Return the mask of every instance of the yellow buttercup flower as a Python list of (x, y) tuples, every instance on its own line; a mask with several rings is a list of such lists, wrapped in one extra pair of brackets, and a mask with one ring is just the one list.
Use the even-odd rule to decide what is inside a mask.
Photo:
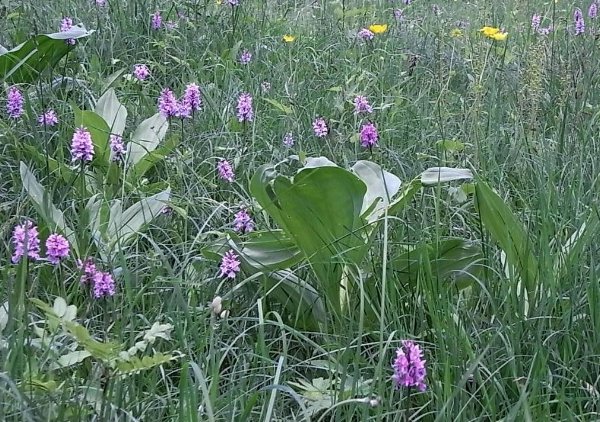
[(496, 33), (489, 37), (491, 38), (498, 41), (502, 41), (506, 40), (508, 33), (504, 32), (500, 32)]
[(283, 37), (283, 41), (287, 43), (293, 42), (296, 38), (295, 36), (289, 34), (285, 34)]
[(374, 24), (369, 26), (369, 29), (372, 33), (377, 34), (381, 34), (386, 32), (388, 27), (388, 25), (386, 24)]
[(462, 37), (463, 36), (463, 32), (458, 28), (454, 28), (454, 29), (450, 31), (450, 36), (456, 38)]
[(494, 40), (501, 41), (502, 41), (506, 40), (508, 33), (506, 32), (502, 32), (499, 28), (486, 26), (480, 29), (480, 31), (487, 37)]
[(485, 36), (490, 37), (495, 34), (501, 31), (499, 30), (501, 29), (494, 27), (485, 26), (479, 30), (485, 35)]

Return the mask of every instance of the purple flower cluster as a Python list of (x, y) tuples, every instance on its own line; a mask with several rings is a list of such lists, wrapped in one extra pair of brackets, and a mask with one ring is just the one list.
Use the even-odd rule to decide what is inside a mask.
[(193, 83), (187, 85), (184, 93), (182, 103), (184, 108), (192, 112), (201, 110), (202, 105), (202, 101), (200, 89), (198, 85)]
[(285, 147), (291, 148), (294, 144), (294, 139), (292, 133), (286, 133), (286, 134), (283, 139), (283, 142), (282, 142)]
[(597, 17), (598, 13), (598, 7), (597, 0), (593, 0), (588, 9), (588, 15), (591, 19), (595, 19)]
[(240, 2), (240, 0), (227, 0), (227, 2), (230, 6), (235, 7), (235, 6), (239, 6)]
[(235, 214), (234, 222), (234, 231), (241, 233), (245, 233), (252, 232), (255, 226), (253, 221), (251, 217), (244, 208)]
[[(64, 17), (61, 21), (60, 28), (60, 32), (66, 32), (72, 29), (73, 25), (73, 22), (72, 18), (68, 17)], [(75, 39), (67, 39), (65, 42), (70, 45), (75, 45), (76, 41)]]
[(372, 113), (373, 109), (371, 105), (369, 104), (368, 99), (364, 96), (359, 95), (355, 97), (353, 102), (354, 104), (355, 109), (354, 113), (358, 115), (358, 114), (367, 113)]
[(423, 353), (419, 346), (410, 340), (402, 340), (402, 346), (396, 350), (396, 357), (392, 363), (392, 367), (394, 371), (392, 378), (394, 384), (397, 389), (404, 387), (408, 388), (415, 387), (420, 391), (425, 391), (426, 387), (425, 380), (426, 374), (425, 361), (423, 358)]
[(15, 86), (11, 86), (8, 91), (7, 98), (7, 104), (6, 108), (8, 116), (13, 119), (18, 119), (24, 112), (24, 98), (19, 88)]
[(320, 117), (314, 120), (312, 125), (315, 135), (316, 136), (321, 138), (327, 136), (329, 130), (327, 125), (324, 119)]
[(94, 148), (90, 132), (85, 128), (80, 126), (75, 132), (72, 138), (71, 149), (72, 162), (79, 161), (92, 161), (94, 154)]
[(47, 110), (47, 111), (42, 114), (38, 117), (38, 123), (42, 126), (47, 126), (52, 127), (58, 124), (58, 118), (54, 110), (50, 109)]
[(96, 299), (108, 296), (112, 296), (116, 293), (115, 280), (109, 272), (103, 272), (98, 269), (92, 258), (87, 258), (84, 262), (79, 261), (78, 266), (82, 272), (82, 275), (80, 279), (81, 284), (93, 284), (93, 295)]
[(583, 16), (583, 14), (580, 8), (575, 8), (573, 16), (575, 32), (575, 35), (580, 35), (584, 33), (585, 31), (585, 24)]
[(193, 113), (201, 109), (202, 105), (202, 101), (200, 89), (198, 85), (193, 83), (187, 85), (183, 96), (181, 100), (178, 100), (172, 90), (165, 88), (161, 93), (158, 100), (158, 107), (159, 111), (163, 116), (168, 118), (172, 117), (187, 118), (191, 118)]
[(252, 54), (251, 52), (247, 50), (243, 50), (243, 51), (240, 56), (239, 61), (242, 65), (245, 65), (249, 63), (252, 59)]
[(220, 178), (230, 183), (234, 182), (235, 176), (233, 169), (233, 168), (230, 163), (226, 160), (220, 160), (217, 165), (217, 171)]
[(159, 97), (158, 103), (158, 107), (159, 111), (163, 116), (168, 118), (177, 116), (180, 107), (179, 102), (171, 89), (165, 88), (161, 93)]
[(71, 146), (71, 154), (73, 162), (80, 160), (81, 161), (92, 161), (94, 154), (94, 148), (90, 132), (84, 127), (79, 127), (76, 131), (73, 136)]
[(121, 160), (125, 154), (125, 148), (122, 136), (115, 134), (110, 134), (110, 146), (112, 153), (112, 160), (117, 161)]
[[(14, 252), (11, 261), (15, 264), (21, 261), (24, 256), (36, 260), (40, 260), (40, 242), (38, 229), (31, 221), (27, 220), (23, 224), (15, 226), (12, 237), (12, 241), (14, 248)], [(46, 255), (49, 262), (54, 265), (58, 265), (60, 261), (69, 255), (70, 245), (66, 238), (59, 234), (54, 233), (49, 235), (45, 243), (46, 249)]]
[(539, 30), (541, 22), (541, 15), (535, 13), (532, 15), (531, 22), (531, 26), (533, 30), (537, 32)]
[(368, 29), (366, 28), (362, 28), (362, 29), (358, 31), (358, 37), (365, 41), (368, 40), (373, 40), (374, 36), (374, 33)]
[(157, 30), (161, 28), (162, 24), (162, 17), (160, 12), (156, 11), (155, 13), (151, 15), (151, 26), (153, 30)]
[(403, 10), (399, 9), (394, 9), (393, 14), (394, 18), (398, 21), (400, 21), (404, 20), (404, 15)]
[(104, 7), (106, 4), (106, 0), (95, 0), (95, 4), (100, 7)]
[(61, 260), (67, 257), (69, 253), (70, 247), (69, 243), (67, 239), (61, 235), (57, 234), (52, 234), (46, 239), (46, 244), (47, 255), (48, 261), (54, 265), (58, 265)]
[(37, 227), (29, 220), (22, 224), (14, 227), (12, 238), (12, 242), (15, 250), (11, 260), (14, 264), (20, 262), (21, 258), (25, 256), (35, 260), (40, 260), (40, 242)]
[(134, 65), (133, 75), (137, 80), (141, 81), (145, 81), (150, 75), (150, 71), (147, 65), (144, 64)]
[(225, 253), (222, 259), (220, 266), (220, 277), (225, 277), (233, 279), (235, 278), (237, 273), (240, 272), (240, 267), (241, 263), (239, 260), (239, 258), (231, 248), (230, 250)]
[(238, 99), (237, 110), (237, 117), (239, 122), (249, 122), (253, 120), (253, 109), (252, 100), (253, 102), (252, 96), (248, 93), (245, 92), (240, 95)]
[(376, 127), (373, 123), (369, 123), (363, 124), (360, 131), (360, 140), (361, 146), (371, 148), (374, 146), (376, 146), (379, 138), (378, 132)]

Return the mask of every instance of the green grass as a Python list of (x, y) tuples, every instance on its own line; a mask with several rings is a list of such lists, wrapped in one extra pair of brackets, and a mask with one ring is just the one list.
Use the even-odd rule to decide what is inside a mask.
[[(0, 303), (7, 303), (0, 315), (0, 420), (266, 420), (426, 420), (488, 420), (492, 421), (596, 420), (600, 411), (600, 291), (598, 237), (600, 167), (597, 21), (587, 16), (588, 3), (527, 1), (439, 2), (440, 15), (433, 14), (431, 2), (338, 0), (317, 2), (241, 0), (236, 10), (211, 0), (111, 1), (102, 9), (87, 0), (61, 0), (51, 3), (8, 1), (0, 11), (0, 44), (10, 49), (35, 35), (56, 32), (64, 15), (93, 30), (52, 69), (46, 69), (36, 81), (19, 85), (26, 96), (26, 113), (18, 120), (6, 119), (4, 93), (13, 81), (3, 81), (0, 128)], [(235, 212), (246, 206), (260, 231), (287, 229), (254, 193), (250, 181), (262, 164), (276, 164), (280, 174), (293, 177), (305, 158), (321, 156), (349, 169), (358, 160), (370, 160), (401, 179), (405, 188), (427, 168), (439, 166), (471, 169), (475, 180), (420, 187), (404, 208), (384, 214), (361, 261), (353, 262), (348, 239), (335, 239), (313, 255), (302, 257), (289, 266), (292, 274), (313, 286), (324, 304), (325, 319), (301, 321), (295, 317), (310, 307), (282, 294), (272, 277), (246, 265), (234, 280), (219, 277), (219, 256), (206, 252), (231, 231)], [(189, 120), (173, 119), (161, 145), (173, 149), (139, 178), (128, 179), (95, 163), (83, 184), (80, 168), (70, 164), (69, 145), (76, 126), (73, 106), (88, 111), (110, 86), (128, 111), (125, 141), (142, 121), (156, 113), (156, 101), (162, 89), (169, 86), (179, 95), (193, 81), (202, 87), (204, 109)], [(41, 239), (62, 228), (46, 216), (48, 200), (63, 212), (79, 248), (58, 267), (34, 260), (11, 264), (13, 227), (28, 217), (38, 225)], [(107, 221), (108, 207), (120, 201), (124, 209), (169, 187), (172, 214), (148, 217), (130, 239), (93, 239), (94, 222)], [(427, 360), (427, 391), (393, 390), (391, 363), (402, 338), (419, 342)], [(113, 298), (95, 300), (79, 280), (75, 259), (91, 256), (115, 276), (117, 291)], [(433, 252), (450, 237), (464, 239), (477, 250), (476, 271), (448, 274)], [(39, 205), (24, 189), (19, 162), (27, 165), (48, 194)], [(237, 96), (244, 91), (253, 94), (255, 119), (242, 125), (235, 118)], [(369, 151), (358, 144), (360, 125), (370, 119), (380, 132), (379, 146)], [(388, 23), (388, 31), (367, 43), (357, 40), (356, 31), (373, 23)], [(166, 21), (185, 15), (175, 30), (150, 30), (150, 15), (157, 9)], [(236, 181), (230, 184), (218, 178), (214, 167), (222, 157), (235, 165)], [(36, 117), (51, 104), (61, 120), (56, 130), (39, 126)], [(355, 95), (367, 95), (375, 110), (369, 117), (355, 116), (352, 103)], [(489, 41), (477, 30), (486, 25), (503, 27), (509, 34), (506, 41)], [(579, 37), (572, 33), (573, 7), (583, 9), (588, 31)], [(126, 77), (137, 63), (148, 64), (152, 77), (140, 84)], [(533, 12), (543, 14), (542, 26), (554, 25), (555, 31), (544, 37), (529, 28)], [(77, 350), (92, 354), (64, 368), (55, 367), (62, 355)], [(329, 121), (330, 136), (316, 139), (311, 124), (318, 115)], [(335, 296), (341, 279), (348, 283), (348, 305), (336, 310)], [(73, 322), (65, 320), (57, 296), (78, 308)], [(218, 294), (228, 315), (216, 315), (208, 305)], [(156, 322), (168, 325), (155, 337), (143, 335)], [(400, 271), (399, 257), (414, 254), (408, 272)], [(115, 350), (142, 358), (127, 367)], [(243, 48), (254, 54), (246, 67), (237, 62)], [(308, 214), (322, 225), (334, 227), (338, 220)], [(289, 131), (297, 143), (289, 150), (281, 142)], [(323, 196), (324, 206), (337, 210), (340, 202)], [(96, 216), (87, 206), (92, 198), (102, 204)], [(404, 21), (394, 21), (393, 8), (404, 10)], [(283, 43), (283, 34), (295, 34), (295, 42)], [(265, 81), (272, 85), (267, 93), (260, 88)], [(144, 340), (139, 353), (129, 349)], [(331, 261), (318, 262), (318, 256), (331, 256)], [(462, 36), (449, 35), (457, 27)]]

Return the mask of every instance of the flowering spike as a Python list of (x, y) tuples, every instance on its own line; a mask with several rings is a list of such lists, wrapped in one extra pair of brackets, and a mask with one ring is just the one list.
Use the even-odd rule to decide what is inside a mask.
[(36, 260), (40, 259), (39, 253), (40, 249), (40, 241), (38, 235), (38, 231), (36, 226), (34, 226), (32, 222), (28, 220), (21, 225), (14, 226), (12, 240), (15, 250), (11, 260), (15, 264), (20, 262), (21, 258), (25, 256)]
[(402, 340), (402, 346), (396, 350), (396, 357), (392, 363), (392, 367), (394, 371), (392, 378), (393, 383), (397, 389), (404, 387), (408, 388), (415, 387), (424, 392), (426, 388), (425, 380), (426, 374), (425, 361), (423, 358), (423, 353), (419, 346), (412, 341), (408, 340)]
[(230, 250), (225, 253), (222, 259), (220, 266), (220, 277), (235, 278), (237, 273), (240, 272), (240, 264), (239, 258), (231, 248)]
[(7, 105), (6, 107), (8, 116), (13, 119), (18, 119), (24, 112), (24, 108), (23, 106), (24, 102), (24, 98), (19, 88), (15, 86), (11, 86), (8, 91), (7, 98)]
[(94, 148), (90, 132), (84, 127), (79, 127), (76, 131), (73, 136), (71, 146), (71, 153), (73, 162), (80, 160), (81, 161), (92, 161), (94, 154)]
[(230, 163), (226, 160), (220, 160), (218, 164), (217, 163), (217, 168), (218, 174), (220, 178), (231, 183), (235, 180), (235, 175), (232, 167)]
[(243, 92), (238, 98), (237, 111), (238, 122), (249, 122), (253, 120), (253, 109), (252, 100), (253, 102), (252, 96), (248, 93)]
[(316, 119), (315, 119), (312, 125), (315, 135), (316, 136), (321, 138), (327, 136), (328, 132), (328, 128), (326, 123), (324, 119), (320, 117)]
[(48, 261), (54, 265), (57, 265), (60, 261), (68, 256), (70, 247), (69, 243), (66, 238), (59, 234), (51, 234), (46, 241), (46, 245), (47, 255)]

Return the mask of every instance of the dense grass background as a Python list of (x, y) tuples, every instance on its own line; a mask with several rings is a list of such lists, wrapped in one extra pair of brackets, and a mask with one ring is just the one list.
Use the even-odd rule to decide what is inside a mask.
[[(52, 3), (7, 1), (0, 7), (0, 44), (12, 48), (35, 34), (56, 32), (64, 15), (94, 31), (38, 82), (20, 86), (27, 95), (26, 115), (18, 121), (0, 119), (0, 299), (17, 294), (52, 304), (58, 295), (78, 308), (77, 319), (98, 341), (110, 340), (129, 349), (155, 321), (173, 324), (169, 339), (158, 339), (151, 348), (177, 357), (164, 364), (122, 377), (94, 359), (59, 370), (51, 365), (74, 344), (61, 334), (40, 340), (43, 313), (26, 299), (20, 312), (11, 308), (9, 328), (0, 333), (0, 420), (595, 420), (599, 411), (600, 296), (597, 231), (563, 271), (556, 271), (557, 245), (563, 245), (597, 209), (599, 160), (598, 21), (587, 17), (588, 2), (544, 1), (467, 2), (331, 1), (242, 0), (236, 9), (207, 0), (172, 1), (110, 0), (102, 8), (87, 0), (60, 0)], [(295, 327), (259, 278), (239, 274), (235, 281), (218, 278), (218, 265), (200, 254), (216, 233), (230, 229), (234, 213), (248, 206), (259, 229), (273, 226), (248, 192), (248, 182), (260, 164), (281, 162), (290, 155), (325, 156), (345, 168), (359, 159), (370, 159), (407, 182), (430, 166), (466, 167), (496, 190), (527, 230), (530, 251), (538, 260), (535, 298), (527, 295), (514, 271), (504, 271), (501, 249), (482, 226), (474, 195), (461, 203), (449, 195), (447, 186), (422, 191), (400, 215), (386, 219), (364, 268), (385, 309), (376, 324), (366, 324), (357, 301), (342, 322), (311, 331)], [(193, 120), (173, 121), (165, 140), (179, 145), (143, 179), (114, 196), (127, 204), (171, 186), (173, 214), (160, 216), (126, 248), (114, 252), (107, 263), (116, 274), (117, 295), (96, 302), (80, 284), (74, 261), (55, 269), (47, 265), (10, 263), (12, 228), (26, 217), (37, 222), (44, 238), (54, 227), (46, 227), (22, 188), (18, 162), (28, 164), (82, 240), (89, 240), (88, 219), (70, 185), (31, 151), (69, 164), (68, 148), (75, 126), (70, 103), (88, 110), (110, 85), (129, 112), (126, 135), (156, 111), (156, 99), (165, 86), (179, 93), (192, 81), (201, 85), (205, 108)], [(481, 242), (486, 269), (463, 291), (424, 268), (415, 268), (416, 282), (408, 284), (386, 263), (409, 245), (435, 242), (450, 235)], [(396, 347), (407, 337), (420, 343), (427, 359), (428, 391), (393, 390), (390, 365)], [(376, 111), (368, 118), (377, 124), (381, 137), (378, 148), (366, 151), (357, 144), (361, 119), (353, 115), (353, 96), (366, 94)], [(243, 127), (234, 120), (237, 97), (244, 90), (254, 95), (255, 120)], [(373, 23), (389, 23), (388, 31), (367, 44), (357, 39), (356, 31)], [(37, 126), (35, 117), (51, 104), (61, 119), (56, 131)], [(215, 165), (223, 157), (235, 165), (236, 181), (230, 185), (216, 178)], [(484, 25), (503, 27), (509, 34), (505, 42), (488, 40), (477, 31)], [(325, 141), (314, 137), (311, 124), (316, 116), (327, 118), (332, 133)], [(575, 6), (584, 10), (587, 33), (574, 36), (572, 17)], [(157, 10), (178, 27), (152, 31), (149, 17)], [(140, 84), (127, 77), (138, 63), (148, 64), (152, 77)], [(555, 27), (547, 37), (535, 33), (530, 26), (532, 13), (543, 15), (542, 25)], [(220, 318), (206, 305), (217, 295), (223, 296), (228, 317)], [(253, 52), (253, 60), (245, 67), (237, 62), (243, 48)], [(307, 262), (293, 268), (298, 276), (311, 278)], [(281, 142), (289, 131), (297, 143), (289, 150)], [(462, 142), (461, 150), (448, 149), (446, 139)], [(298, 386), (302, 379), (315, 387), (311, 394)], [(403, 9), (403, 20), (394, 20), (393, 9)], [(283, 34), (295, 34), (295, 42), (283, 43)], [(273, 105), (273, 100), (290, 108), (288, 112)], [(268, 93), (260, 88), (264, 81), (272, 86)]]

